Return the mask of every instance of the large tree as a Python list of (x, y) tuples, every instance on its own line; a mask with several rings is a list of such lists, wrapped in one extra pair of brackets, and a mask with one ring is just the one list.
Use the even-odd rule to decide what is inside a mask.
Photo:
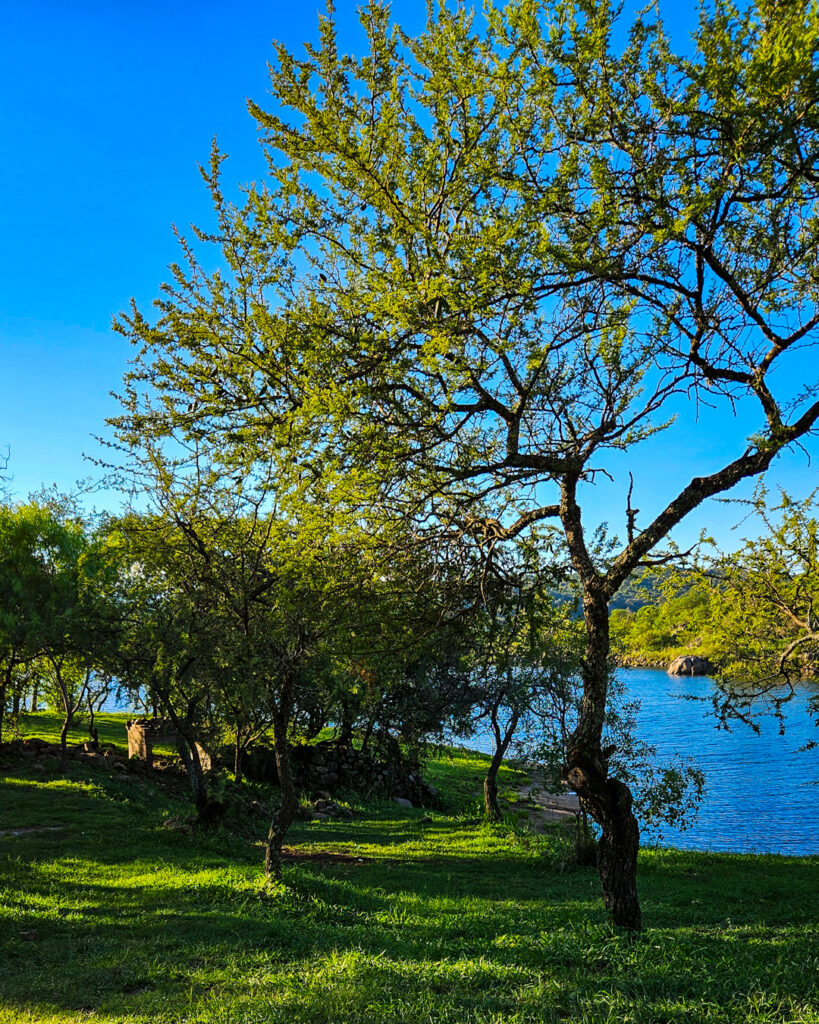
[[(637, 930), (642, 922), (635, 883), (639, 835), (629, 787), (616, 777), (601, 741), (609, 693), (608, 603), (620, 586), (686, 516), (707, 500), (766, 470), (779, 452), (811, 433), (819, 417), (815, 371), (800, 391), (772, 372), (816, 340), (819, 317), (819, 91), (817, 11), (806, 1), (783, 5), (761, 0), (741, 12), (722, 0), (702, 10), (690, 58), (673, 55), (658, 19), (639, 15), (621, 49), (612, 42), (616, 13), (610, 4), (581, 0), (514, 0), (479, 21), (460, 5), (431, 8), (425, 32), (411, 40), (391, 25), (387, 6), (369, 2), (360, 13), (368, 50), (361, 59), (340, 54), (331, 10), (320, 22), (320, 43), (300, 58), (278, 45), (271, 73), (273, 109), (252, 105), (268, 160), (268, 178), (235, 207), (222, 194), (218, 151), (205, 173), (217, 214), (217, 228), (199, 237), (219, 247), (222, 268), (209, 274), (185, 241), (186, 266), (175, 267), (152, 324), (136, 308), (120, 319), (120, 329), (143, 347), (126, 382), (118, 433), (125, 444), (147, 434), (169, 434), (247, 459), (287, 446), (307, 473), (354, 472), (375, 491), (382, 506), (448, 525), (490, 546), (552, 522), (562, 536), (581, 590), (586, 632), (581, 710), (567, 749), (567, 779), (602, 830), (598, 860), (605, 901), (616, 924)], [(640, 522), (629, 491), (623, 546), (600, 555), (591, 539), (595, 484), (612, 461), (662, 430), (687, 394), (693, 432), (698, 403), (741, 407), (758, 418), (755, 434), (738, 429), (734, 456), (681, 484), (650, 521)]]

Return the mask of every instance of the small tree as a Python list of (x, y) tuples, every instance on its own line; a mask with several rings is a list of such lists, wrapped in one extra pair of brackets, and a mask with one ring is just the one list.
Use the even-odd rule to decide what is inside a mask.
[[(38, 661), (41, 667), (47, 664), (52, 671), (51, 678), (62, 696), (60, 703), (65, 715), (61, 734), (62, 760), (65, 765), (65, 737), (77, 708), (75, 686), (67, 683), (63, 668), (82, 665), (82, 672), (91, 671), (87, 666), (92, 625), (83, 597), (83, 559), (88, 540), (82, 524), (75, 520), (62, 520), (49, 508), (33, 503), (15, 508), (0, 507), (0, 648), (2, 652), (3, 672), (0, 682), (0, 730), (8, 688), (16, 668), (23, 664)], [(78, 700), (82, 700), (85, 688), (80, 686)]]
[(797, 681), (819, 675), (819, 523), (816, 518), (815, 494), (798, 501), (783, 492), (778, 502), (772, 506), (764, 489), (760, 489), (751, 507), (767, 529), (760, 537), (746, 540), (737, 551), (700, 562), (696, 577), (710, 587), (709, 644), (718, 667), (717, 680), (719, 689), (714, 698), (715, 710), (723, 722), (737, 718), (758, 729), (754, 720), (760, 709), (782, 715), (785, 704), (792, 698)]

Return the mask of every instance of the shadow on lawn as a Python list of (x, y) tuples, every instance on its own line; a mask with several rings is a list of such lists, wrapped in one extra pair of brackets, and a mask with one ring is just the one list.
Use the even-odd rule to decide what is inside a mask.
[[(268, 972), (273, 987), (280, 971), (302, 973), (320, 1003), (323, 989), (345, 991), (351, 999), (404, 991), (408, 974), (428, 979), (435, 992), (466, 1012), (479, 1005), (486, 1014), (514, 1012), (518, 988), (549, 983), (575, 1000), (621, 999), (650, 1006), (652, 1002), (718, 1000), (727, 1005), (752, 989), (776, 993), (779, 998), (809, 999), (815, 995), (815, 980), (801, 969), (815, 957), (815, 936), (736, 920), (730, 928), (691, 927), (690, 915), (675, 929), (650, 929), (640, 943), (631, 945), (604, 925), (595, 894), (582, 894), (564, 880), (562, 901), (553, 885), (546, 897), (488, 899), (481, 880), (472, 878), (473, 862), (453, 863), (446, 897), (419, 864), (392, 876), (389, 865), (369, 865), (338, 875), (338, 868), (323, 874), (314, 867), (288, 870), (289, 891), (264, 896), (234, 882), (196, 882), (203, 864), (199, 857), (187, 865), (192, 883), (185, 888), (62, 882), (59, 908), (46, 912), (35, 910), (49, 890), (47, 876), (32, 878), (15, 921), (38, 931), (38, 941), (25, 943), (13, 937), (2, 945), (5, 966), (0, 983), (0, 1004), (22, 1010), (104, 1008), (110, 1013), (115, 1005), (151, 1015), (155, 1000), (179, 1005), (212, 984), (240, 999), (246, 974)], [(297, 1020), (306, 995), (283, 984), (276, 997), (281, 1015), (288, 1006)], [(317, 982), (317, 965), (337, 965)]]
[[(216, 986), (224, 1000), (245, 1000), (250, 977), (260, 977), (276, 997), (276, 1020), (343, 1019), (343, 1001), (416, 1000), (418, 1020), (433, 1019), (434, 1000), (448, 999), (455, 1019), (481, 1013), (480, 1020), (516, 1013), (534, 1000), (531, 1019), (577, 1015), (586, 1004), (639, 1005), (642, 1014), (670, 999), (731, 1004), (755, 990), (775, 999), (815, 1000), (818, 859), (729, 858), (670, 851), (648, 851), (641, 864), (641, 889), (648, 928), (641, 942), (630, 944), (607, 927), (594, 870), (560, 871), (555, 858), (538, 860), (525, 850), (467, 855), (438, 848), (423, 860), (417, 846), (400, 855), (423, 835), (416, 819), (298, 826), (294, 833), (302, 850), (358, 844), (384, 848), (384, 854), (364, 852), (362, 862), (288, 865), (285, 890), (264, 889), (259, 849), (225, 832), (180, 834), (158, 829), (159, 813), (149, 794), (118, 805), (94, 790), (73, 805), (83, 817), (65, 837), (24, 836), (0, 841), (0, 962), (0, 1005), (16, 1013), (91, 1009), (110, 1015), (143, 1014), (145, 1020), (173, 1019)], [(44, 819), (64, 807), (65, 790), (15, 781), (20, 809), (35, 800)], [(431, 825), (436, 843), (451, 835), (454, 849), (467, 826)], [(24, 941), (19, 933), (34, 930), (37, 941)], [(666, 1020), (659, 1009), (651, 1019)]]

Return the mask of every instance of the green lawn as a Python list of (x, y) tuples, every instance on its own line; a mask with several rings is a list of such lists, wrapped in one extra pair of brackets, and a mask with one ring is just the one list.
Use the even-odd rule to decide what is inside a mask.
[(482, 757), (457, 754), (432, 764), (429, 774), (445, 791), (447, 812), (403, 811), (389, 802), (355, 803), (354, 821), (301, 822), (292, 830), (292, 847), (304, 859), (285, 868), (286, 888), (265, 887), (261, 874), (263, 821), (235, 815), (216, 833), (168, 831), (162, 819), (189, 810), (180, 794), (159, 781), (118, 778), (74, 764), (63, 779), (15, 765), (0, 776), (0, 827), (47, 826), (58, 830), (0, 837), (0, 1021), (259, 1024), (263, 1022), (515, 1024), (525, 1022), (819, 1022), (819, 860), (646, 851), (641, 857), (640, 884), (647, 930), (637, 944), (611, 932), (604, 917), (595, 871), (570, 867), (565, 829), (540, 837), (512, 827), (487, 828), (475, 820)]
[[(8, 719), (4, 727), (3, 740), (11, 740), (19, 733), (20, 737), (36, 736), (54, 743), (59, 743), (62, 720), (62, 716), (53, 711), (41, 711), (34, 713), (22, 713), (19, 718), (17, 733), (10, 732)], [(132, 716), (121, 713), (96, 713), (94, 721), (99, 733), (99, 743), (104, 744), (114, 744), (123, 752), (127, 752), (127, 740), (125, 726), (126, 720)], [(68, 744), (74, 744), (90, 740), (86, 715), (78, 717), (68, 734)]]

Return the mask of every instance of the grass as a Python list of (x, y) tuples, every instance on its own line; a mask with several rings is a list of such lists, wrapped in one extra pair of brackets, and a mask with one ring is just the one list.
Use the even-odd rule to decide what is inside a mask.
[[(527, 1024), (537, 1022), (760, 1022), (819, 1023), (819, 859), (646, 850), (640, 857), (640, 886), (647, 929), (639, 942), (630, 943), (607, 925), (595, 871), (570, 867), (564, 831), (535, 836), (516, 826), (487, 827), (476, 819), (482, 756), (455, 752), (432, 763), (428, 775), (445, 795), (445, 812), (404, 811), (385, 801), (355, 803), (354, 821), (298, 822), (289, 839), (296, 854), (314, 857), (285, 867), (285, 887), (265, 886), (260, 871), (263, 821), (237, 816), (216, 832), (175, 832), (161, 827), (166, 816), (188, 812), (183, 794), (152, 780), (126, 781), (73, 764), (66, 777), (50, 777), (15, 764), (0, 778), (0, 828), (38, 824), (63, 830), (0, 837), (0, 1023), (101, 1021), (134, 1024), (390, 1023)], [(513, 793), (516, 776), (508, 772), (501, 787)]]

